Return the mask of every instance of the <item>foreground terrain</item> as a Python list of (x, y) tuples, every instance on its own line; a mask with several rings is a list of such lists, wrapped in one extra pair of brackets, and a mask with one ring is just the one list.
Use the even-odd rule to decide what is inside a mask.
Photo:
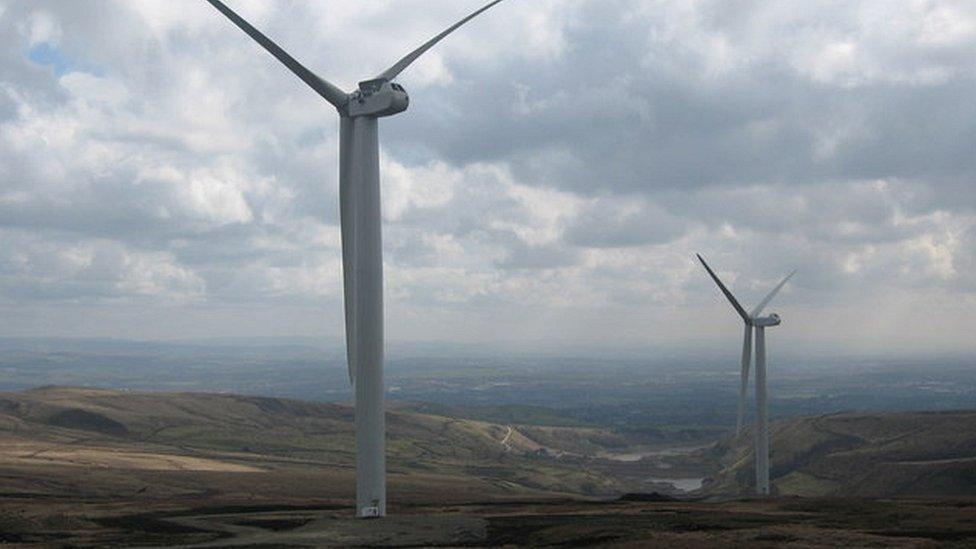
[(966, 547), (976, 546), (976, 498), (889, 500), (771, 498), (767, 500), (687, 501), (592, 501), (559, 498), (490, 500), (451, 504), (401, 500), (391, 507), (391, 516), (381, 520), (351, 519), (352, 501), (258, 498), (243, 502), (217, 496), (173, 500), (60, 498), (50, 501), (28, 498), (6, 498), (0, 506), (2, 541), (13, 544), (39, 543), (88, 547), (122, 546), (261, 547), (381, 546), (593, 546), (642, 547), (652, 544), (664, 547)]
[[(774, 429), (774, 485), (781, 496), (763, 501), (744, 497), (750, 473), (749, 435), (685, 453), (636, 446), (625, 436), (610, 429), (498, 423), (420, 413), (417, 405), (398, 406), (388, 414), (390, 518), (380, 521), (351, 520), (354, 481), (352, 411), (348, 406), (243, 396), (135, 392), (53, 387), (0, 395), (0, 542), (99, 547), (126, 545), (299, 547), (333, 545), (493, 546), (511, 544), (604, 545), (639, 546), (651, 539), (670, 546), (884, 546), (976, 546), (976, 495), (973, 463), (976, 413), (906, 414), (843, 414), (778, 422)], [(678, 498), (657, 493), (669, 488), (661, 479), (709, 476), (703, 489)], [(845, 492), (884, 499), (839, 499), (830, 495)], [(793, 492), (816, 497), (802, 499), (785, 496)], [(887, 485), (877, 476), (897, 474)]]

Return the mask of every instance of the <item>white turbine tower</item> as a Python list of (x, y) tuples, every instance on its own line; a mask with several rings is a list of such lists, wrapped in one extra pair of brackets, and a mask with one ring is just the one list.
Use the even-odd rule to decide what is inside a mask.
[(769, 495), (769, 445), (766, 370), (765, 328), (779, 325), (781, 321), (780, 316), (774, 313), (764, 317), (759, 316), (768, 304), (796, 272), (791, 272), (778, 284), (771, 291), (752, 311), (747, 313), (738, 301), (710, 267), (700, 254), (696, 254), (701, 263), (743, 320), (745, 326), (741, 364), (740, 387), (737, 418), (736, 435), (740, 433), (743, 425), (752, 348), (751, 342), (752, 330), (756, 328), (756, 381), (757, 418), (755, 448), (756, 470), (756, 490), (758, 494)]
[(386, 515), (385, 424), (383, 401), (383, 285), (381, 231), (378, 119), (405, 111), (409, 104), (408, 94), (394, 79), (425, 52), (456, 29), (502, 0), (495, 0), (460, 21), (407, 55), (375, 78), (361, 82), (355, 92), (347, 93), (309, 70), (219, 0), (206, 0), (257, 42), (336, 109), (340, 117), (339, 190), (343, 264), (345, 321), (348, 369), (355, 391), (357, 515), (363, 517), (378, 517)]

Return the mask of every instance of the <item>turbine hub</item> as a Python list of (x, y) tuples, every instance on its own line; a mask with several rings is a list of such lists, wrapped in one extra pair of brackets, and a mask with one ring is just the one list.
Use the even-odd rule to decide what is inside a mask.
[(358, 90), (350, 95), (347, 106), (348, 116), (353, 117), (361, 116), (384, 117), (394, 115), (406, 110), (409, 105), (409, 96), (402, 86), (384, 79), (378, 79), (360, 82)]

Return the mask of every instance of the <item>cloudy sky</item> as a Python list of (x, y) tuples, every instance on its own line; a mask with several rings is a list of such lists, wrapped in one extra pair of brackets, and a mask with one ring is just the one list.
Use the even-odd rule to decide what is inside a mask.
[[(971, 325), (976, 319), (976, 4), (970, 0), (791, 1), (507, 0), (439, 45), (398, 79), (411, 92), (411, 110), (381, 123), (388, 333), (391, 340), (683, 346), (739, 344), (738, 320), (693, 258), (702, 252), (747, 304), (756, 302), (788, 270), (800, 271), (773, 308), (785, 317), (775, 344), (846, 351), (976, 351)], [(202, 0), (0, 0), (0, 336), (92, 336), (148, 339), (229, 336), (321, 336), (324, 341), (341, 342), (341, 277), (337, 197), (337, 119), (334, 110)], [(226, 0), (309, 67), (348, 91), (479, 5), (481, 0)]]

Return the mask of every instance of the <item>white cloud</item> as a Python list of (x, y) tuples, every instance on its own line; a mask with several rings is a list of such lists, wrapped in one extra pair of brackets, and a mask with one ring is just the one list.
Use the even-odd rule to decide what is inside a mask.
[(163, 302), (187, 302), (202, 298), (206, 292), (204, 281), (190, 269), (179, 265), (172, 254), (165, 252), (148, 252), (132, 249), (114, 241), (102, 239), (87, 239), (75, 241), (43, 239), (22, 231), (0, 230), (0, 240), (4, 245), (3, 262), (6, 267), (0, 272), (0, 286), (7, 298), (24, 298), (42, 303), (52, 300), (94, 302), (132, 298), (149, 298)]
[(172, 255), (163, 253), (137, 253), (126, 255), (119, 265), (120, 277), (115, 287), (122, 293), (149, 296), (182, 299), (192, 299), (200, 297), (205, 293), (205, 282), (190, 270), (176, 264)]
[(460, 184), (464, 174), (451, 168), (442, 162), (434, 162), (428, 165), (415, 168), (409, 168), (391, 159), (388, 155), (384, 154), (381, 159), (383, 210), (384, 218), (389, 221), (399, 220), (411, 209), (435, 208), (451, 201), (456, 186)]
[(505, 191), (523, 211), (516, 221), (509, 218), (498, 218), (490, 222), (491, 227), (510, 230), (528, 245), (537, 246), (554, 243), (559, 239), (569, 221), (575, 217), (581, 206), (582, 200), (571, 193), (563, 192), (551, 188), (527, 186), (514, 181), (505, 169), (493, 168), (494, 176), (501, 185), (497, 192)]
[(28, 44), (32, 46), (43, 43), (57, 44), (60, 39), (62, 34), (62, 30), (57, 20), (49, 12), (39, 10), (33, 12), (20, 24), (21, 32), (27, 36)]
[(171, 195), (170, 200), (159, 205), (159, 214), (165, 218), (171, 218), (174, 212), (185, 212), (192, 218), (217, 225), (251, 222), (254, 218), (243, 194), (244, 182), (230, 180), (235, 174), (225, 172), (219, 176), (202, 171), (186, 174), (169, 167), (146, 169), (140, 173), (134, 183), (143, 186), (161, 185), (165, 187), (164, 195)]

